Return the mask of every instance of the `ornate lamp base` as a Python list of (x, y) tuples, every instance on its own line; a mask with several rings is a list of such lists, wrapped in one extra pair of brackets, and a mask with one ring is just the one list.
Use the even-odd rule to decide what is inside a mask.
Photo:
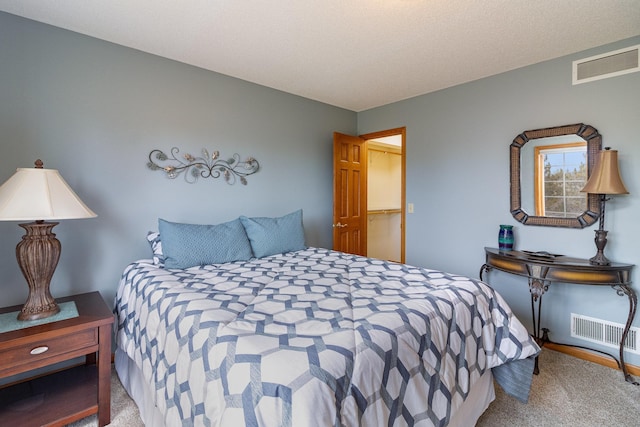
[(16, 247), (16, 257), (21, 270), (27, 281), (29, 288), (28, 299), (18, 315), (18, 320), (35, 320), (49, 317), (59, 312), (60, 310), (55, 300), (51, 295), (49, 289), (51, 280), (59, 260), (61, 249), (61, 244), (51, 229), (59, 222), (49, 222), (37, 221), (29, 223), (18, 224), (27, 231)]
[(594, 239), (597, 249), (596, 255), (589, 260), (591, 264), (596, 265), (610, 265), (611, 263), (605, 256), (603, 252), (605, 246), (607, 242), (607, 231), (603, 230), (595, 230), (595, 239)]

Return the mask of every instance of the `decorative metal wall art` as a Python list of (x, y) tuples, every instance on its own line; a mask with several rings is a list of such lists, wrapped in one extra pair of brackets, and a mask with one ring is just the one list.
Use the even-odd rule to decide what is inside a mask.
[(185, 182), (194, 183), (200, 178), (216, 178), (223, 177), (228, 184), (232, 185), (239, 179), (243, 186), (247, 184), (246, 177), (255, 173), (259, 170), (259, 162), (251, 156), (244, 161), (240, 161), (240, 156), (236, 153), (230, 158), (226, 160), (221, 159), (218, 151), (213, 151), (210, 155), (207, 149), (202, 149), (202, 157), (195, 157), (188, 153), (181, 156), (178, 155), (180, 150), (173, 146), (169, 156), (159, 149), (152, 150), (149, 155), (149, 161), (146, 165), (152, 170), (159, 170), (166, 173), (167, 178), (174, 179), (184, 172)]

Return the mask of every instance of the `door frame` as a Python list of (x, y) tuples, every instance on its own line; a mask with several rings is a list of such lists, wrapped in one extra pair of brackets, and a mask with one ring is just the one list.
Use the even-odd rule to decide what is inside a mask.
[[(406, 229), (406, 127), (399, 127), (396, 128), (359, 135), (359, 137), (367, 141), (390, 136), (400, 135), (402, 140), (401, 153), (401, 234), (401, 242), (400, 246), (401, 250), (401, 263), (405, 263), (405, 251)], [(367, 152), (367, 162), (368, 164), (368, 150)], [(366, 201), (368, 194), (364, 196)]]

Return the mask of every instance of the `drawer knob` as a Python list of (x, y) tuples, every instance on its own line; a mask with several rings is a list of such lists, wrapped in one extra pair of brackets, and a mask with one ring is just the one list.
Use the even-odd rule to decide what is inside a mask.
[(49, 347), (47, 346), (40, 346), (31, 350), (30, 353), (32, 355), (38, 355), (44, 353), (49, 350)]

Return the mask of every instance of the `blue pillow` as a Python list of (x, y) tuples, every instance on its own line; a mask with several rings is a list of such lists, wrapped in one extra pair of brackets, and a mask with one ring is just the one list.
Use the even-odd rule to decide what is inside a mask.
[(159, 231), (162, 241), (162, 250), (165, 258), (164, 262), (165, 268), (174, 269), (182, 269), (202, 265), (223, 263), (241, 260), (247, 260), (252, 258), (251, 246), (242, 224), (238, 219), (217, 225), (204, 225), (173, 223), (159, 218)]
[(275, 254), (306, 249), (303, 225), (302, 220), (302, 209), (281, 217), (273, 218), (262, 217), (250, 218), (243, 216), (239, 218), (243, 225), (250, 242), (253, 253), (255, 257), (259, 258)]

